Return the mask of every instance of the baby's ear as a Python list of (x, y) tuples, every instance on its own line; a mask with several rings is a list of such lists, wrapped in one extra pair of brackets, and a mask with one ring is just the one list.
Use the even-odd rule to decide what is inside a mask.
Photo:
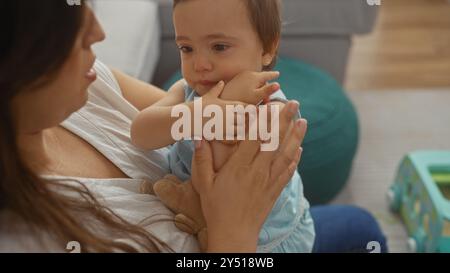
[(269, 50), (264, 53), (262, 57), (262, 62), (265, 67), (267, 67), (271, 65), (274, 61), (276, 58), (278, 52), (279, 44), (280, 41), (278, 37), (273, 43)]
[(269, 66), (272, 63), (274, 55), (270, 53), (265, 53), (262, 58), (262, 62), (264, 67), (265, 67)]

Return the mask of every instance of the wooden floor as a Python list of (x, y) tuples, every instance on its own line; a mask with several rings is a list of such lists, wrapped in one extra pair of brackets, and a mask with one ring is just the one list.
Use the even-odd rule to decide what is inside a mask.
[(382, 0), (376, 25), (374, 31), (368, 35), (355, 37), (348, 68), (345, 86), (347, 90), (353, 90), (415, 88), (425, 88), (450, 87), (450, 1), (446, 0)]

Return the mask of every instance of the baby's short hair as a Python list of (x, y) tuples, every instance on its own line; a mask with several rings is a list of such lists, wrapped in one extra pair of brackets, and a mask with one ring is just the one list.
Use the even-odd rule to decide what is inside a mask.
[[(281, 7), (280, 0), (240, 0), (245, 2), (248, 12), (250, 21), (254, 28), (263, 46), (264, 52), (270, 52), (274, 51), (276, 54), (278, 47), (278, 43), (281, 36)], [(270, 70), (276, 65), (276, 57), (275, 55), (271, 63), (263, 68), (265, 70)], [(190, 1), (188, 0), (174, 0), (173, 8), (183, 1)]]

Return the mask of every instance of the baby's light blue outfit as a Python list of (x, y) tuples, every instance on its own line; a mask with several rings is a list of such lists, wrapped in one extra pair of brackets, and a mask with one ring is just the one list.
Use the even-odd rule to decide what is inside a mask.
[[(282, 192), (265, 222), (259, 236), (258, 248), (258, 252), (288, 253), (311, 252), (312, 250), (315, 237), (314, 224), (309, 211), (309, 204), (303, 194), (303, 185), (299, 173), (296, 171), (288, 184)], [(179, 178), (184, 181), (189, 179), (191, 175), (191, 166), (194, 147), (192, 140), (183, 140), (177, 142), (171, 147), (169, 158), (171, 172)], [(195, 91), (185, 83), (185, 101), (192, 101), (200, 96)], [(277, 98), (285, 99), (284, 95), (280, 90), (270, 97)]]

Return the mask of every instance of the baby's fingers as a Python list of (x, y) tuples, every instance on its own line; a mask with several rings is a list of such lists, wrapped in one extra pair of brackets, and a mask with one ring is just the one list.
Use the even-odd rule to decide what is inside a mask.
[(214, 97), (218, 97), (216, 98), (220, 97), (220, 96), (223, 91), (225, 85), (224, 81), (221, 81), (215, 85), (208, 93), (212, 95)]
[(280, 87), (279, 83), (269, 83), (271, 84), (267, 84), (260, 88), (255, 91), (255, 95), (257, 96), (257, 100), (260, 101), (269, 98), (273, 93), (277, 92), (280, 88)]
[(266, 83), (267, 82), (274, 80), (278, 78), (280, 74), (278, 71), (266, 71), (262, 72), (256, 73), (256, 76), (260, 86)]

